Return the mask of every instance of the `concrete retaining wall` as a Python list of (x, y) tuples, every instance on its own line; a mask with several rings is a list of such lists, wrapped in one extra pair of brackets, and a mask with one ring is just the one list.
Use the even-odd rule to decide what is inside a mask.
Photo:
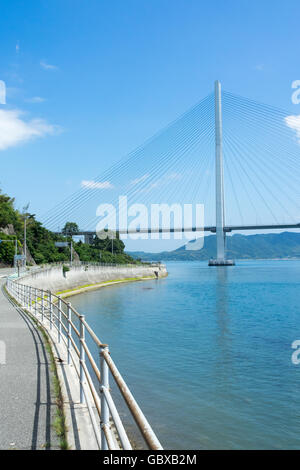
[(70, 267), (70, 271), (63, 273), (62, 266), (53, 266), (40, 271), (33, 272), (21, 278), (18, 282), (27, 285), (54, 292), (62, 291), (75, 288), (81, 286), (100, 283), (104, 281), (117, 280), (132, 278), (155, 277), (163, 277), (167, 276), (167, 271), (165, 265), (149, 266), (130, 266), (126, 265), (112, 266), (103, 266), (83, 265)]

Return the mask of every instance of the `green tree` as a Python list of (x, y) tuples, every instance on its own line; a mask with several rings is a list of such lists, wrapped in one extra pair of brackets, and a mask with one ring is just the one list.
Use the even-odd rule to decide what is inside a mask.
[(1, 189), (0, 192), (0, 228), (5, 228), (8, 224), (12, 224), (17, 230), (21, 228), (21, 222), (19, 213), (14, 209), (14, 199), (6, 195), (1, 193)]
[[(14, 258), (15, 252), (15, 242), (16, 238), (15, 236), (7, 235), (5, 234), (0, 232), (0, 264), (7, 265), (13, 265)], [(18, 249), (20, 246), (20, 242), (17, 242)], [(8, 240), (10, 241), (5, 241)]]
[(112, 252), (115, 254), (122, 254), (124, 253), (125, 245), (123, 241), (119, 239), (119, 232), (116, 232), (115, 237), (114, 239), (110, 239), (107, 231), (107, 237), (103, 239), (101, 239), (97, 236), (94, 238), (93, 245), (97, 248), (102, 251)]
[(74, 222), (66, 222), (66, 223), (62, 231), (62, 233), (66, 236), (71, 236), (79, 231), (78, 225)]

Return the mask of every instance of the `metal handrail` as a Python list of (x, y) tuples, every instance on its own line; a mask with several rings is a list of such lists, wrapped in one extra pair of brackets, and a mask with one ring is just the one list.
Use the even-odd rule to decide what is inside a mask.
[[(87, 404), (98, 445), (103, 450), (112, 450), (117, 449), (132, 450), (131, 444), (112, 396), (109, 383), (110, 374), (119, 389), (130, 412), (148, 448), (154, 450), (161, 450), (162, 446), (133, 396), (110, 355), (108, 345), (102, 343), (86, 321), (83, 315), (79, 314), (71, 304), (49, 290), (45, 290), (21, 284), (14, 279), (7, 278), (6, 287), (9, 294), (27, 311), (35, 317), (40, 324), (47, 328), (47, 320), (50, 330), (56, 329), (58, 337), (58, 342), (65, 346), (68, 365), (72, 362), (78, 378), (80, 393), (80, 402)], [(100, 361), (99, 367), (86, 342), (87, 333), (99, 351)], [(98, 393), (90, 374), (88, 364), (94, 373), (98, 387)], [(92, 403), (96, 409), (98, 417), (98, 423), (92, 408)], [(119, 435), (120, 444), (114, 436), (114, 430)], [(75, 325), (74, 321), (79, 322), (79, 328)], [(77, 345), (74, 337), (79, 341)]]
[(64, 266), (72, 267), (81, 266), (86, 266), (86, 267), (90, 266), (111, 267), (131, 267), (135, 268), (139, 266), (153, 266), (151, 267), (160, 266), (165, 266), (159, 261), (138, 261), (138, 259), (136, 263), (108, 263), (93, 261), (72, 261), (72, 263), (69, 261), (64, 261), (48, 263), (43, 264), (34, 266), (27, 270), (22, 273), (25, 274), (29, 274), (32, 272), (34, 272), (47, 269), (48, 268), (59, 266), (63, 267)]

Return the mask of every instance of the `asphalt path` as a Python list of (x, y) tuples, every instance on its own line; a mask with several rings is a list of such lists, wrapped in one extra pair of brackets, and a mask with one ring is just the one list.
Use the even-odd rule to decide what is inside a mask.
[[(49, 357), (41, 333), (24, 312), (13, 304), (3, 289), (6, 280), (2, 277), (0, 289), (0, 449), (58, 449), (58, 439), (53, 426), (57, 408), (53, 391), (52, 376)], [(0, 277), (13, 272), (12, 270), (1, 270)]]

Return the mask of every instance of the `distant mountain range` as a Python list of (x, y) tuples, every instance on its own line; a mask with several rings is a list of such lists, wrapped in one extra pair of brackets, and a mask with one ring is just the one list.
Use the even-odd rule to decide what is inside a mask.
[[(287, 258), (300, 258), (300, 233), (285, 232), (279, 233), (247, 235), (236, 234), (227, 237), (227, 257), (234, 259), (264, 259)], [(132, 257), (144, 260), (161, 261), (159, 260), (172, 261), (194, 261), (207, 260), (214, 257), (216, 252), (216, 235), (205, 236), (204, 247), (200, 250), (190, 251), (185, 249), (185, 245), (173, 251), (166, 251), (158, 253), (134, 252), (129, 253)]]

